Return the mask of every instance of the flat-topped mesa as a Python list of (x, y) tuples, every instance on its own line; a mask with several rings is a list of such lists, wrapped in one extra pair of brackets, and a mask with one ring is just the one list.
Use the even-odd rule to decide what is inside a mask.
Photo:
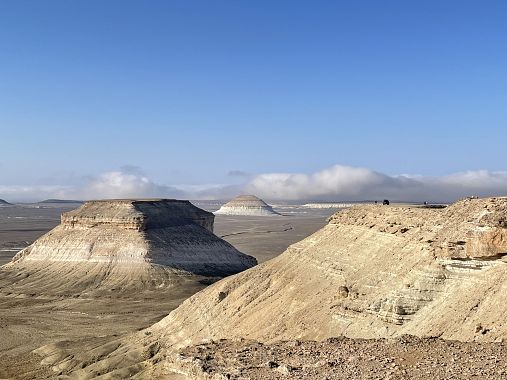
[(220, 215), (240, 215), (259, 216), (263, 216), (280, 215), (278, 212), (274, 211), (272, 207), (262, 200), (257, 197), (253, 195), (240, 195), (223, 205), (215, 214)]
[(213, 234), (214, 215), (197, 207), (186, 201), (162, 199), (150, 199), (132, 200), (117, 200), (90, 201), (75, 210), (62, 214), (62, 223), (17, 254), (10, 263), (2, 267), (8, 274), (0, 278), (0, 289), (16, 279), (19, 273), (26, 273), (26, 284), (31, 289), (44, 289), (45, 294), (64, 294), (108, 292), (112, 289), (128, 294), (149, 289), (156, 291), (172, 286), (177, 278), (196, 276), (224, 277), (247, 269), (257, 264), (255, 259), (236, 250), (232, 245)]
[(61, 222), (65, 229), (82, 228), (91, 228), (99, 226), (114, 226), (120, 228), (141, 231), (148, 229), (160, 228), (196, 223), (213, 233), (214, 215), (197, 207), (185, 200), (163, 199), (147, 199), (145, 200), (99, 200), (87, 202), (77, 209), (69, 212), (63, 213), (61, 217)]

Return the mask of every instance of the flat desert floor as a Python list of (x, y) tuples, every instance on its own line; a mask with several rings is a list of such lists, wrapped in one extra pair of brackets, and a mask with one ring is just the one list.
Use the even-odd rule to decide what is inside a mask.
[[(40, 365), (40, 358), (30, 352), (38, 347), (64, 340), (76, 350), (86, 350), (93, 346), (124, 334), (145, 328), (160, 320), (187, 298), (207, 286), (195, 278), (182, 278), (169, 294), (162, 294), (158, 297), (144, 297), (140, 293), (129, 299), (115, 297), (100, 299), (49, 297), (37, 293), (36, 289), (31, 294), (4, 294), (0, 288), (0, 378), (47, 378), (55, 375), (51, 370)], [(284, 215), (271, 217), (217, 216), (215, 220), (215, 233), (229, 242), (242, 252), (254, 256), (261, 262), (268, 260), (283, 252), (289, 245), (300, 240), (321, 228), (329, 216), (337, 210), (329, 209), (303, 209), (292, 206), (277, 209)], [(76, 208), (79, 204), (52, 204), (48, 205), (26, 205), (0, 208), (0, 265), (7, 263), (17, 252), (30, 244), (40, 236), (59, 224), (61, 213)], [(217, 208), (215, 204), (195, 204), (211, 211)]]

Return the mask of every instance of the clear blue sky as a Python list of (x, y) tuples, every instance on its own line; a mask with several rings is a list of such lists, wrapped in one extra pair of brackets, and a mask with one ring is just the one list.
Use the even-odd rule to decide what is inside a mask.
[(471, 169), (506, 170), (507, 126), (507, 1), (235, 1), (105, 1), (46, 1), (5, 0), (0, 2), (0, 185), (65, 183), (75, 177), (94, 175), (130, 164), (143, 168), (154, 181), (166, 184), (227, 183), (231, 169), (254, 173), (285, 172), (312, 172), (337, 164), (366, 167), (390, 174), (440, 175)]

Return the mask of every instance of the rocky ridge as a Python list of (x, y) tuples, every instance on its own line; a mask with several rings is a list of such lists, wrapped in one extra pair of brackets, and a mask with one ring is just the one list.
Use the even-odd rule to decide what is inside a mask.
[(356, 206), (360, 205), (359, 204), (349, 203), (308, 203), (301, 206), (302, 208), (306, 208), (327, 209), (337, 209), (348, 208)]
[[(100, 355), (104, 360), (90, 361), (90, 356), (50, 361), (58, 370), (88, 379), (106, 372), (110, 376), (134, 375), (141, 377), (165, 376), (170, 373), (187, 373), (179, 361), (177, 352), (184, 347), (210, 339), (250, 339), (269, 344), (285, 340), (321, 340), (340, 336), (375, 339), (400, 337), (405, 334), (471, 342), (499, 342), (507, 337), (507, 308), (503, 297), (507, 289), (506, 242), (507, 198), (464, 199), (444, 209), (409, 207), (359, 206), (334, 214), (326, 227), (291, 247), (280, 256), (249, 270), (218, 282), (193, 296), (158, 323), (134, 336), (96, 349), (91, 355)], [(46, 356), (55, 351), (66, 357), (71, 353), (62, 354), (57, 347), (40, 349), (39, 354)]]

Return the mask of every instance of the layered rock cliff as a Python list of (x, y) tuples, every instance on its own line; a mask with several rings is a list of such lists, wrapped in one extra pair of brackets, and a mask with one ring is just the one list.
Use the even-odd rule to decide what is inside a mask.
[[(507, 338), (507, 305), (504, 300), (507, 289), (506, 240), (507, 198), (465, 199), (444, 209), (410, 207), (360, 206), (335, 214), (324, 228), (302, 241), (291, 246), (281, 256), (249, 270), (223, 280), (196, 294), (154, 326), (126, 340), (98, 349), (107, 359), (86, 366), (74, 374), (91, 378), (99, 373), (122, 374), (128, 373), (143, 376), (165, 376), (172, 371), (182, 371), (175, 353), (179, 348), (209, 339), (244, 338), (265, 342), (300, 339), (319, 340), (342, 335), (353, 338), (385, 338), (407, 334), (465, 341), (495, 341)], [(86, 358), (74, 358), (58, 362), (58, 369), (73, 370)]]
[(134, 290), (158, 289), (170, 286), (176, 276), (195, 275), (217, 277), (229, 275), (249, 268), (256, 264), (256, 259), (239, 252), (232, 246), (212, 233), (214, 215), (194, 206), (189, 201), (163, 200), (112, 200), (87, 202), (78, 209), (62, 214), (61, 224), (18, 253), (11, 262), (0, 270), (0, 292), (18, 292), (26, 285), (50, 293), (62, 294), (105, 291), (130, 292)]
[(180, 200), (99, 200), (87, 202), (82, 206), (75, 210), (61, 214), (61, 223), (64, 229), (87, 229), (100, 226), (113, 226), (124, 229), (130, 229), (138, 231), (186, 225), (193, 223), (201, 226), (213, 233), (214, 215), (196, 207), (188, 201)]

